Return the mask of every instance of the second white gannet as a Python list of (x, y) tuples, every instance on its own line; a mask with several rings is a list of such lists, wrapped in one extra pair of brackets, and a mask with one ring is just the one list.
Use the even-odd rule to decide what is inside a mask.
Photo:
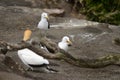
[(58, 43), (58, 46), (59, 48), (65, 50), (63, 51), (68, 51), (69, 46), (73, 45), (72, 44), (72, 43), (69, 38), (68, 36), (64, 36), (62, 39), (62, 41)]
[(39, 22), (37, 27), (40, 29), (42, 29), (46, 30), (50, 28), (49, 22), (48, 21), (49, 17), (48, 19), (48, 14), (44, 12), (41, 14), (41, 18), (40, 22)]

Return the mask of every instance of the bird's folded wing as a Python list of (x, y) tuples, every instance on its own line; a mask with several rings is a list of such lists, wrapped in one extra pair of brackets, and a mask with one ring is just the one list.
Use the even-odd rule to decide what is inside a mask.
[(28, 64), (38, 65), (42, 65), (44, 62), (44, 58), (43, 58), (40, 56), (41, 57), (37, 56), (32, 56), (26, 55), (22, 55), (23, 60)]

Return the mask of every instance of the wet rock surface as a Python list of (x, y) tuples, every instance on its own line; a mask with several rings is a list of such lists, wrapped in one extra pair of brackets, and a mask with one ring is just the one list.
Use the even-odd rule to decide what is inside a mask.
[[(63, 36), (68, 35), (71, 39), (73, 43), (73, 46), (71, 46), (69, 51), (71, 55), (72, 55), (77, 58), (86, 58), (93, 59), (101, 57), (110, 54), (120, 54), (120, 46), (116, 45), (112, 42), (114, 38), (119, 38), (120, 36), (120, 26), (115, 26), (107, 24), (103, 24), (94, 22), (94, 23), (89, 21), (76, 19), (75, 18), (67, 17), (56, 17), (50, 16), (50, 23), (52, 28), (51, 29), (47, 31), (48, 37), (57, 43), (60, 41)], [(120, 67), (118, 66), (113, 65), (103, 68), (94, 69), (77, 67), (67, 63), (64, 61), (54, 60), (50, 60), (50, 62), (57, 64), (49, 66), (51, 67), (58, 70), (60, 72), (56, 73), (47, 73), (39, 72), (25, 71), (26, 67), (20, 60), (17, 55), (17, 51), (13, 51), (15, 52), (9, 52), (5, 55), (0, 55), (0, 80), (51, 80), (87, 80), (119, 80), (120, 76)], [(12, 0), (9, 4), (6, 0), (1, 0), (0, 13), (0, 40), (3, 40), (12, 43), (17, 43), (21, 41), (23, 37), (23, 33), (25, 29), (29, 27), (29, 28), (33, 30), (33, 32), (32, 36), (36, 36), (38, 34), (39, 30), (37, 30), (37, 25), (40, 19), (40, 15), (42, 12), (44, 10), (34, 6), (39, 5), (39, 4), (34, 3), (38, 1), (38, 0), (27, 0), (22, 0), (23, 2), (20, 0), (17, 2), (12, 3)], [(13, 6), (14, 4), (18, 6)], [(32, 9), (31, 7), (27, 6), (32, 6)]]

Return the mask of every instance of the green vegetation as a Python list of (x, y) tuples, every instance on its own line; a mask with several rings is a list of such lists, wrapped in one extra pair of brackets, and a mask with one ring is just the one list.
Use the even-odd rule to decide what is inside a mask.
[[(77, 6), (75, 3), (77, 10), (79, 6), (79, 8), (80, 13), (81, 13), (87, 16), (88, 20), (96, 21), (101, 22), (113, 24), (120, 25), (120, 0), (78, 0), (77, 2)], [(78, 4), (79, 1), (79, 5)]]

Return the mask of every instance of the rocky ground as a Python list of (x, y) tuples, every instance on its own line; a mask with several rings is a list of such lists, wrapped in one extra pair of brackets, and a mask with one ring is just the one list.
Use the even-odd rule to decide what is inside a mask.
[[(120, 37), (120, 27), (106, 24), (94, 23), (85, 20), (79, 19), (81, 20), (68, 16), (64, 16), (71, 10), (68, 10), (65, 14), (65, 15), (62, 14), (63, 17), (58, 17), (50, 16), (50, 23), (52, 28), (51, 29), (47, 31), (48, 37), (57, 43), (61, 40), (62, 37), (66, 35), (70, 37), (73, 43), (73, 46), (71, 46), (69, 51), (71, 55), (72, 55), (77, 58), (86, 58), (93, 59), (101, 57), (110, 54), (120, 54), (120, 46), (116, 45), (113, 43), (113, 39), (118, 38)], [(54, 60), (50, 60), (50, 62), (52, 62), (56, 64), (57, 65), (52, 65), (51, 67), (58, 70), (60, 72), (56, 73), (48, 73), (34, 72), (28, 71), (24, 73), (20, 72), (19, 70), (14, 67), (15, 65), (12, 67), (9, 66), (12, 65), (12, 62), (7, 63), (3, 64), (3, 60), (6, 61), (7, 59), (4, 55), (0, 55), (0, 63), (1, 61), (0, 68), (0, 80), (51, 80), (119, 80), (120, 76), (120, 67), (115, 65), (107, 66), (108, 67), (94, 69), (77, 67), (67, 63), (64, 61)], [(29, 28), (33, 30), (33, 32), (32, 36), (35, 36), (39, 31), (36, 27), (40, 19), (40, 14), (44, 11), (43, 9), (39, 9), (43, 3), (40, 5), (37, 4), (38, 0), (18, 0), (18, 2), (15, 2), (14, 0), (9, 3), (5, 0), (1, 0), (0, 3), (0, 40), (3, 40), (12, 43), (17, 43), (21, 41), (22, 39), (24, 30), (29, 27)], [(8, 52), (6, 56), (14, 58), (12, 59), (19, 64), (23, 65), (22, 67), (25, 68), (26, 66), (21, 63), (17, 55), (17, 51), (13, 51), (15, 52)], [(50, 3), (46, 3), (48, 4), (46, 8), (48, 7)], [(53, 8), (57, 6), (55, 6), (50, 7)], [(69, 7), (64, 8), (67, 9), (71, 7)], [(67, 3), (66, 3), (62, 5), (69, 4)], [(41, 0), (44, 1), (46, 0)], [(52, 0), (55, 1), (57, 0)]]

